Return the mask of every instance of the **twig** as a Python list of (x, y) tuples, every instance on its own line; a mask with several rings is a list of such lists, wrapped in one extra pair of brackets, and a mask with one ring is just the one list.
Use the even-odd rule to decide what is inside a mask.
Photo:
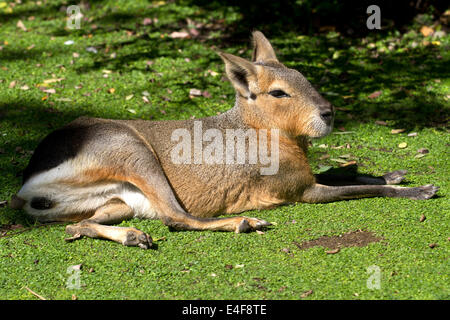
[(47, 300), (47, 299), (33, 291), (26, 286), (22, 287), (24, 288), (32, 294), (41, 300)]

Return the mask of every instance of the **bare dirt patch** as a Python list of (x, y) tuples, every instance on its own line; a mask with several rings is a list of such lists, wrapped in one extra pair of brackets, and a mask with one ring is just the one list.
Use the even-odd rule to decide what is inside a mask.
[(352, 231), (336, 236), (323, 236), (319, 238), (303, 242), (304, 243), (293, 242), (299, 249), (304, 250), (317, 246), (320, 246), (334, 250), (339, 249), (345, 247), (363, 247), (368, 245), (368, 244), (380, 241), (384, 239), (381, 237), (377, 237), (373, 232), (361, 230)]

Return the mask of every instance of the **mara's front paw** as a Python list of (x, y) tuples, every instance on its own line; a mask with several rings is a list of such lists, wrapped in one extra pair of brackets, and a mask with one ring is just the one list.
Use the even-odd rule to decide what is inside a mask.
[(395, 170), (397, 171), (389, 172), (382, 176), (384, 179), (387, 185), (393, 185), (401, 183), (405, 178), (405, 176), (407, 172), (407, 170)]

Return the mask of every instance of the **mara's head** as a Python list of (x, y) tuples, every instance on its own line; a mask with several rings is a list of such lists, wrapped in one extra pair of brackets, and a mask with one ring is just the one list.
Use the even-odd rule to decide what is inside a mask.
[(247, 60), (227, 53), (219, 53), (225, 64), (225, 70), (228, 77), (237, 92), (237, 104), (242, 111), (242, 115), (248, 123), (261, 128), (277, 128), (292, 136), (322, 137), (330, 133), (333, 125), (334, 109), (332, 105), (318, 93), (304, 76), (296, 70), (288, 68), (279, 62), (270, 43), (261, 32), (256, 31), (252, 33), (253, 47), (252, 61)]

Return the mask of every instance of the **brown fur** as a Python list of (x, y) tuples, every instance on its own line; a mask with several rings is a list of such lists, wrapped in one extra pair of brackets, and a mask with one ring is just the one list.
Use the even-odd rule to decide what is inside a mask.
[[(414, 188), (403, 188), (379, 184), (399, 183), (406, 172), (397, 171), (378, 178), (354, 180), (377, 185), (353, 186), (326, 186), (317, 183), (307, 160), (308, 137), (321, 137), (331, 132), (334, 109), (298, 71), (287, 68), (278, 61), (274, 50), (262, 33), (257, 31), (253, 33), (254, 48), (251, 61), (225, 53), (219, 53), (225, 64), (225, 71), (236, 91), (236, 101), (232, 109), (220, 115), (201, 119), (202, 130), (214, 129), (225, 135), (228, 129), (241, 130), (255, 129), (258, 136), (268, 129), (267, 146), (275, 139), (271, 129), (279, 129), (279, 156), (278, 171), (272, 175), (260, 175), (261, 164), (175, 164), (170, 157), (177, 142), (171, 140), (172, 133), (177, 129), (186, 129), (193, 137), (196, 120), (169, 121), (115, 120), (80, 118), (44, 139), (33, 155), (24, 177), (24, 194), (39, 194), (41, 186), (29, 187), (30, 179), (74, 159), (74, 171), (82, 173), (69, 173), (53, 183), (76, 188), (94, 186), (101, 187), (110, 183), (122, 182), (134, 185), (156, 210), (158, 218), (169, 227), (180, 230), (216, 230), (242, 232), (259, 229), (268, 225), (267, 221), (242, 216), (238, 217), (214, 218), (223, 214), (234, 214), (249, 210), (270, 208), (284, 203), (305, 202), (313, 203), (372, 196), (406, 197), (414, 199), (429, 199), (438, 189), (431, 185)], [(151, 238), (140, 231), (132, 228), (120, 228), (102, 225), (114, 223), (133, 217), (133, 210), (123, 198), (115, 197), (94, 210), (80, 213), (75, 206), (73, 212), (60, 217), (56, 216), (56, 220), (81, 222), (67, 227), (67, 232), (73, 235), (105, 238), (127, 245), (139, 246), (143, 248), (151, 247)], [(21, 209), (28, 200), (16, 197), (11, 200), (11, 206)], [(45, 210), (40, 211), (36, 215), (45, 219)], [(191, 151), (195, 147), (191, 139)]]

